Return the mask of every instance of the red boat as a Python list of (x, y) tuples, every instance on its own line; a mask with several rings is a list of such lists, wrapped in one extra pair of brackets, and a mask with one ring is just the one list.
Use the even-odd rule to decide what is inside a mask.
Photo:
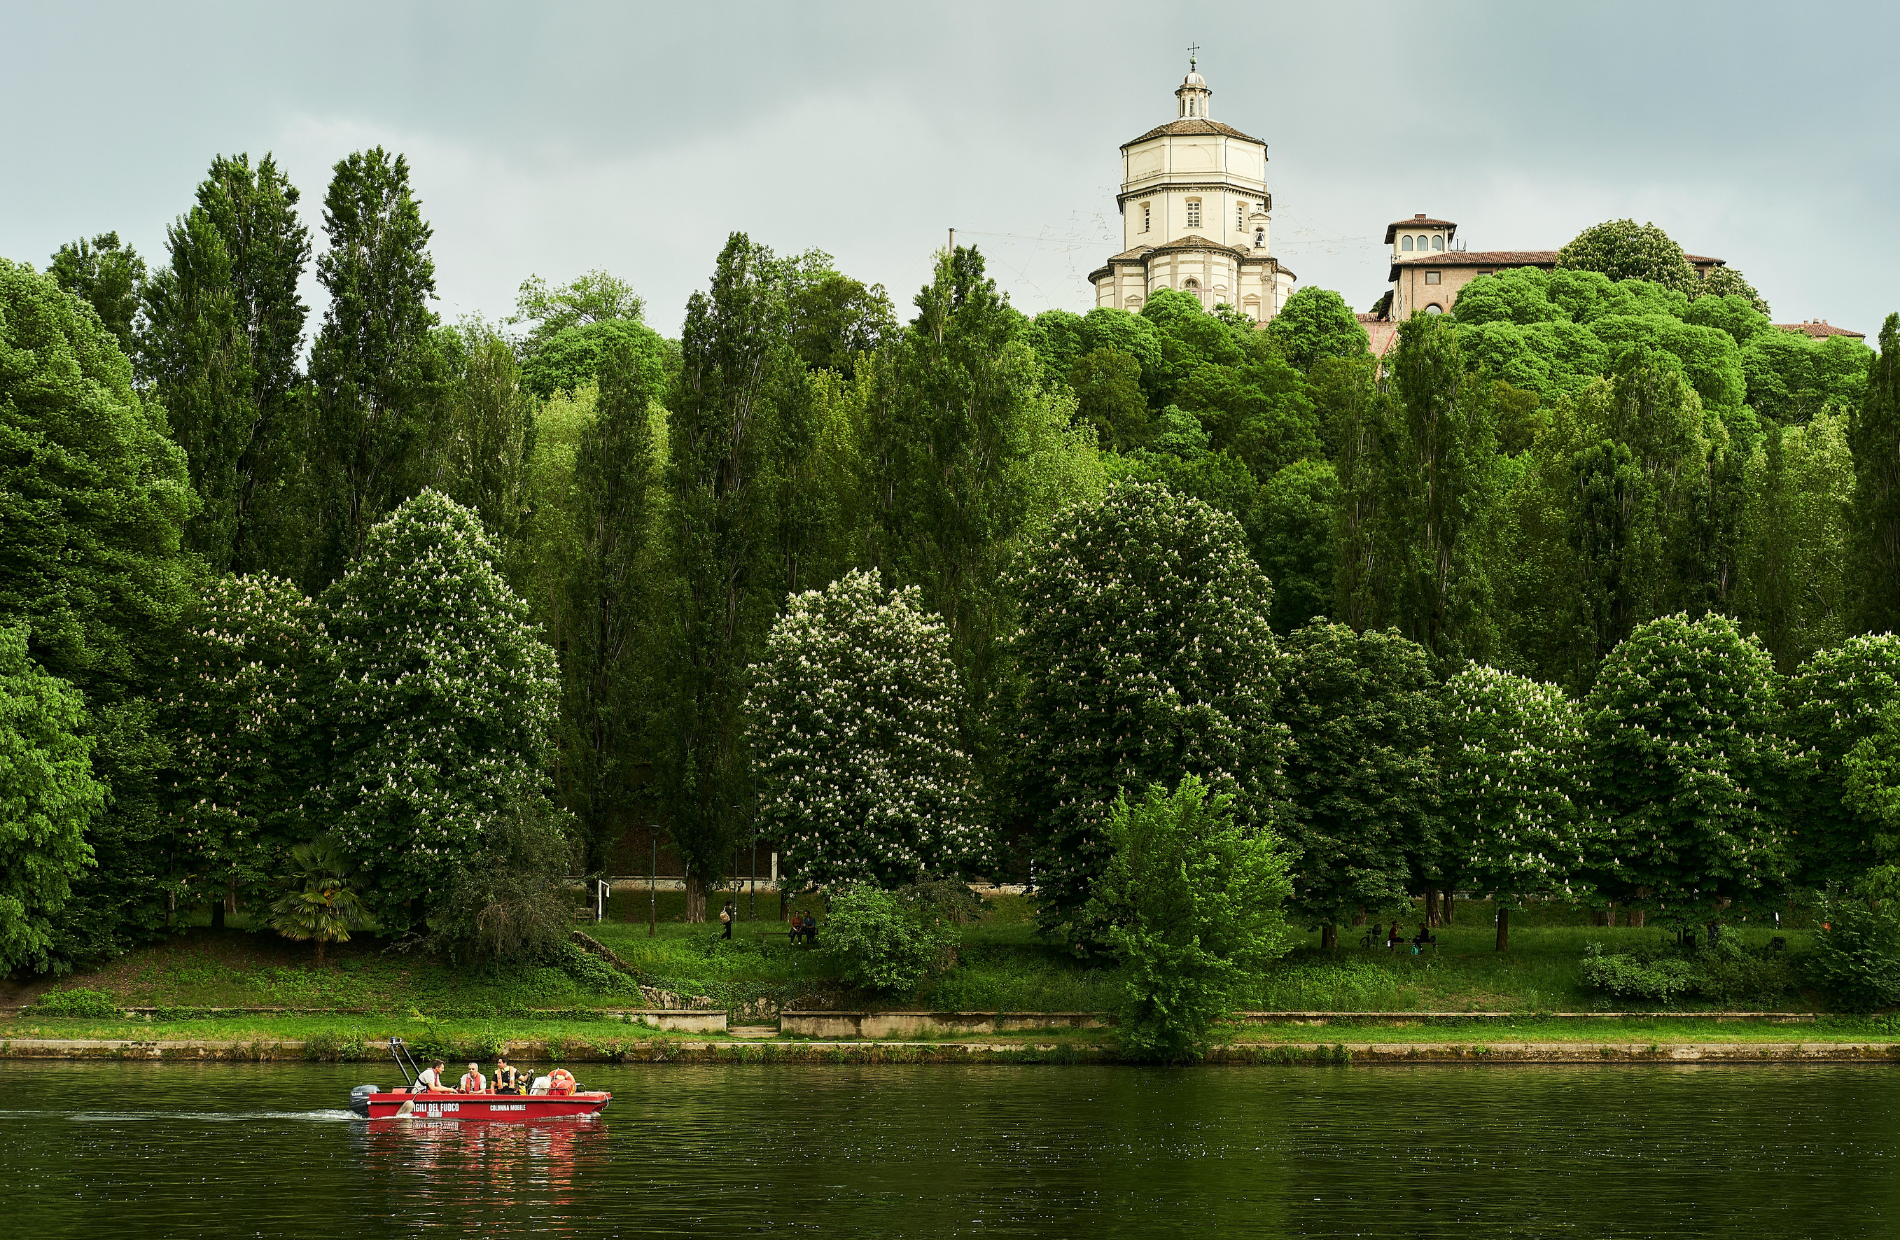
[(356, 1114), (371, 1119), (435, 1119), (492, 1120), (527, 1122), (547, 1119), (592, 1116), (605, 1110), (612, 1096), (606, 1091), (534, 1092), (514, 1095), (493, 1093), (469, 1094), (445, 1091), (413, 1092), (413, 1085), (418, 1072), (401, 1039), (391, 1038), (390, 1051), (405, 1079), (404, 1089), (385, 1091), (374, 1085), (360, 1085), (351, 1092), (350, 1107)]

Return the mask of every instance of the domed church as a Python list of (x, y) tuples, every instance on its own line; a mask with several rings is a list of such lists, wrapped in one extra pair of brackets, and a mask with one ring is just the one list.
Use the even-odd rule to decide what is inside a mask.
[(1225, 302), (1259, 323), (1271, 319), (1292, 290), (1296, 278), (1269, 253), (1272, 197), (1265, 184), (1266, 143), (1210, 117), (1211, 91), (1191, 55), (1189, 73), (1176, 91), (1177, 117), (1121, 145), (1123, 177), (1117, 200), (1124, 224), (1124, 249), (1089, 277), (1096, 290), (1096, 305), (1137, 311), (1155, 290), (1168, 287), (1194, 294), (1207, 309)]

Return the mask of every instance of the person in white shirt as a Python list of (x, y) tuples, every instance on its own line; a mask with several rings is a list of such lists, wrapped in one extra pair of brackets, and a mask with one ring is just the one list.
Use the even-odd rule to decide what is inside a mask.
[(414, 1092), (444, 1092), (448, 1089), (442, 1082), (441, 1073), (445, 1063), (438, 1059), (429, 1067), (424, 1069), (418, 1074)]
[(467, 1071), (461, 1078), (459, 1085), (459, 1092), (466, 1094), (478, 1094), (487, 1092), (487, 1082), (485, 1077), (480, 1073), (478, 1064), (472, 1062), (467, 1065)]

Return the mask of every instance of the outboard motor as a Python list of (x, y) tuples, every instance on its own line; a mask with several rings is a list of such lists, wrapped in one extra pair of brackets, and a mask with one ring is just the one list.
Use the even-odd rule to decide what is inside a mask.
[(369, 1096), (380, 1092), (379, 1087), (373, 1084), (366, 1084), (355, 1087), (351, 1092), (350, 1109), (360, 1117), (368, 1118), (370, 1113), (369, 1106)]

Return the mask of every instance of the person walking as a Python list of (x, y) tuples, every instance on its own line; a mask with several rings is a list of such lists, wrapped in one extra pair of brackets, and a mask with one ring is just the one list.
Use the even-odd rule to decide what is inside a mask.
[(720, 915), (720, 919), (723, 929), (720, 937), (725, 940), (730, 940), (732, 936), (733, 924), (736, 918), (736, 908), (732, 901), (728, 901), (722, 909)]

